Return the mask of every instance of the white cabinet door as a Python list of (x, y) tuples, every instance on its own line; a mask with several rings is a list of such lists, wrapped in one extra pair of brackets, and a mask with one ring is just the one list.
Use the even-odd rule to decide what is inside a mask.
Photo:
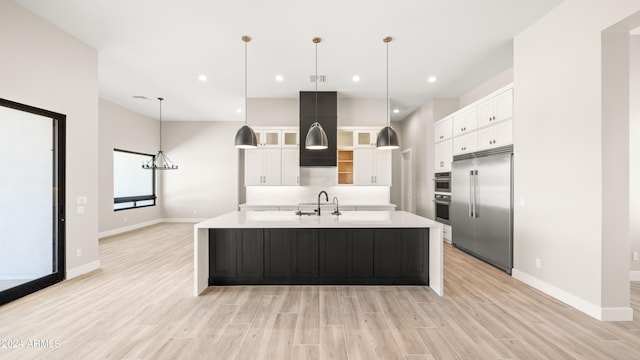
[(282, 185), (299, 185), (299, 150), (296, 148), (289, 149), (282, 149)]
[(454, 138), (453, 143), (454, 146), (453, 151), (453, 155), (457, 155), (472, 152), (477, 150), (478, 142), (478, 132), (472, 132), (472, 133)]
[(244, 150), (245, 174), (245, 186), (253, 186), (262, 185), (262, 183), (264, 172), (264, 163), (262, 150), (258, 149), (253, 149), (251, 150)]
[(510, 89), (500, 94), (495, 97), (496, 110), (494, 123), (496, 122), (512, 118), (513, 116), (513, 89)]
[(493, 97), (483, 102), (478, 105), (478, 127), (480, 128), (503, 120), (510, 119), (513, 113), (513, 89), (510, 89)]
[(261, 150), (264, 154), (264, 172), (263, 185), (281, 185), (282, 168), (281, 167), (281, 149), (265, 149)]
[(359, 185), (373, 185), (374, 167), (374, 153), (375, 149), (356, 149), (354, 152), (354, 184)]
[(505, 121), (478, 131), (478, 150), (483, 150), (502, 146), (509, 145), (513, 143), (512, 126), (512, 120), (508, 121)]
[(434, 142), (439, 142), (451, 138), (453, 134), (453, 121), (451, 117), (440, 121), (435, 125), (434, 130)]
[(354, 135), (356, 143), (355, 146), (362, 148), (375, 148), (377, 139), (377, 130), (367, 129), (360, 130), (355, 130)]
[(478, 125), (477, 120), (477, 108), (478, 107), (474, 106), (453, 117), (453, 135), (455, 136), (463, 134), (476, 129)]
[(451, 170), (451, 163), (453, 159), (453, 140), (448, 140), (438, 143), (436, 143), (434, 149), (434, 166), (435, 172), (445, 172)]
[(282, 142), (282, 148), (298, 148), (299, 144), (299, 134), (297, 130), (293, 129), (289, 129), (285, 130), (282, 130), (281, 136)]
[(254, 130), (256, 134), (257, 139), (258, 147), (269, 148), (281, 148), (281, 137), (282, 133), (280, 129), (269, 129), (255, 128)]
[(392, 150), (374, 150), (375, 165), (374, 182), (375, 185), (388, 186), (392, 186)]

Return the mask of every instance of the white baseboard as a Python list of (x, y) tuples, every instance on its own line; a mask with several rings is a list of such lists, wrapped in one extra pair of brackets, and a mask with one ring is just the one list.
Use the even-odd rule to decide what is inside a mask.
[(198, 223), (206, 220), (209, 218), (165, 218), (160, 220), (162, 221), (160, 222), (173, 223)]
[(100, 268), (100, 260), (97, 260), (74, 268), (66, 270), (66, 280), (70, 280), (71, 279), (90, 272), (96, 270)]
[(566, 291), (528, 274), (513, 268), (512, 271), (512, 277), (529, 285), (577, 309), (601, 321), (633, 321), (633, 310), (630, 308), (604, 308), (589, 302)]
[(599, 320), (606, 321), (633, 321), (633, 309), (629, 307), (625, 308), (601, 308), (601, 315)]
[(116, 235), (130, 231), (149, 226), (154, 225), (160, 223), (164, 221), (163, 219), (156, 219), (141, 223), (135, 224), (128, 226), (110, 230), (99, 233), (98, 236), (99, 239), (110, 236)]
[(630, 271), (630, 281), (640, 281), (640, 271)]

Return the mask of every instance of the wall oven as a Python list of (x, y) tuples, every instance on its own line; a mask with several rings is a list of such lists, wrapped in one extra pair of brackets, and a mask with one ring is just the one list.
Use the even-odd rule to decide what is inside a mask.
[(450, 225), (450, 213), (451, 195), (439, 194), (435, 194), (434, 202), (435, 206), (435, 221), (449, 225)]
[(449, 172), (445, 172), (441, 173), (435, 173), (434, 181), (435, 183), (435, 187), (434, 185), (435, 192), (441, 192), (450, 193), (451, 191), (451, 173)]

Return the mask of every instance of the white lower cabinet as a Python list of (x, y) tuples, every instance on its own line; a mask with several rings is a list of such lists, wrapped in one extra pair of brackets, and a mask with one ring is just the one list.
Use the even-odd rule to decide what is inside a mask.
[(508, 145), (513, 143), (512, 121), (510, 120), (487, 127), (478, 131), (478, 150), (483, 150), (503, 146)]
[(253, 149), (251, 150), (245, 150), (245, 186), (276, 185), (281, 185), (282, 170), (281, 161), (281, 149)]
[(282, 155), (281, 159), (282, 167), (282, 185), (294, 186), (300, 184), (299, 179), (300, 179), (299, 174), (300, 167), (299, 164), (299, 148), (292, 148), (290, 149), (282, 149)]
[(356, 149), (354, 152), (354, 185), (370, 185), (391, 186), (391, 178), (392, 174), (391, 167), (391, 151), (386, 150), (368, 149)]
[(435, 162), (434, 166), (435, 172), (446, 172), (451, 170), (451, 164), (453, 160), (453, 149), (452, 140), (448, 140), (438, 143), (436, 143), (434, 147), (434, 158)]

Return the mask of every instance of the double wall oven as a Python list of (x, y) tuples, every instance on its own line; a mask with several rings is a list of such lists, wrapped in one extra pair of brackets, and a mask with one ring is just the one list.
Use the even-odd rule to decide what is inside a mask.
[(435, 186), (434, 204), (435, 206), (435, 220), (445, 224), (450, 225), (450, 215), (451, 193), (451, 172), (444, 172), (442, 173), (436, 173), (434, 178)]

